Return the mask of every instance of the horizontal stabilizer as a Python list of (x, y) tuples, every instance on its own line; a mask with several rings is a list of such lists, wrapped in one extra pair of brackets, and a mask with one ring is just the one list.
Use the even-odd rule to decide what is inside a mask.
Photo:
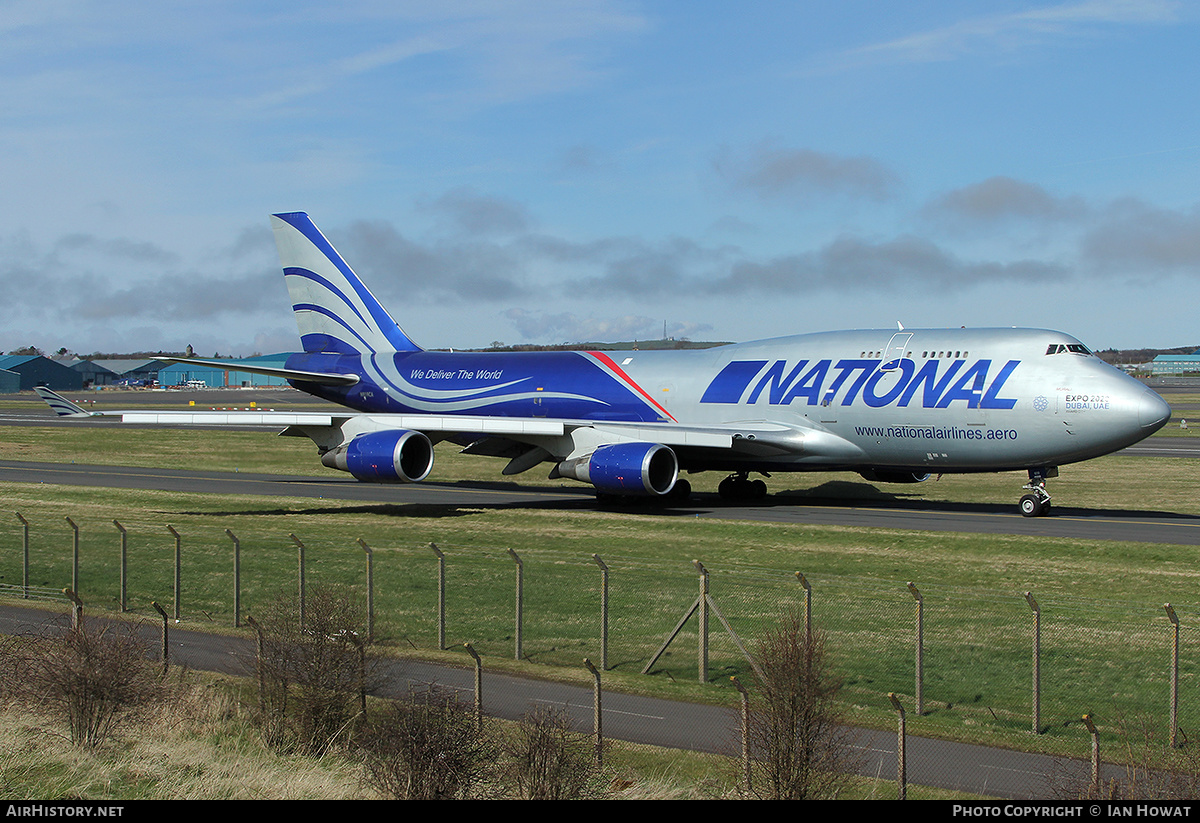
[(154, 357), (153, 359), (161, 362), (200, 366), (233, 371), (277, 377), (290, 380), (324, 385), (345, 386), (353, 385), (359, 382), (359, 376), (352, 374), (313, 372), (272, 367), (249, 365), (239, 362), (190, 358)]

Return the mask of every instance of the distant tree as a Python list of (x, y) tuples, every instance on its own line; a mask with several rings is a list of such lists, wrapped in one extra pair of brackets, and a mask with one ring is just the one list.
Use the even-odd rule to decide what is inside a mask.
[(27, 346), (9, 352), (10, 355), (25, 356), (41, 356), (45, 353), (40, 349), (34, 346)]

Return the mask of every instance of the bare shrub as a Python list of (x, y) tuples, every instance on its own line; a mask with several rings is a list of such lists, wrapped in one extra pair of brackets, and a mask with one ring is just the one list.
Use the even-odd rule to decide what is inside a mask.
[(291, 594), (281, 595), (255, 620), (262, 632), (262, 652), (255, 661), (260, 687), (260, 720), (266, 740), (277, 748), (320, 756), (343, 735), (360, 712), (365, 695), (372, 685), (375, 659), (365, 644), (364, 610), (348, 590), (338, 587), (311, 585), (306, 592), (304, 625), (300, 623), (298, 598)]
[(390, 701), (362, 727), (358, 742), (368, 784), (385, 796), (397, 799), (467, 799), (475, 795), (492, 777), (498, 748), (489, 732), (477, 722), (473, 708), (460, 703), (453, 694), (433, 690), (409, 695), (406, 699)]
[(141, 711), (160, 701), (168, 692), (159, 679), (159, 667), (148, 658), (148, 649), (130, 626), (104, 626), (85, 622), (59, 636), (36, 637), (26, 636), (9, 638), (3, 646), (3, 692), (5, 696), (66, 723), (73, 743), (85, 747), (95, 747), (107, 739), (122, 723), (136, 719)]
[(1185, 738), (1180, 748), (1174, 748), (1156, 732), (1153, 721), (1146, 717), (1127, 721), (1122, 719), (1119, 724), (1119, 743), (1111, 763), (1120, 772), (1119, 776), (1104, 775), (1096, 786), (1089, 764), (1078, 761), (1059, 761), (1050, 780), (1052, 793), (1056, 798), (1119, 801), (1150, 800), (1194, 800), (1200, 797), (1200, 747)]
[(856, 758), (850, 729), (842, 723), (835, 701), (842, 684), (830, 667), (823, 633), (814, 630), (810, 635), (801, 616), (793, 613), (782, 618), (776, 628), (767, 632), (757, 646), (757, 659), (762, 673), (750, 715), (748, 732), (751, 751), (751, 792), (760, 797), (775, 799), (827, 799), (836, 797), (851, 777)]
[(512, 737), (504, 746), (507, 756), (507, 774), (518, 795), (524, 799), (547, 800), (600, 798), (604, 793), (595, 757), (594, 745), (588, 736), (572, 730), (569, 714), (558, 709), (543, 707), (527, 713), (517, 727)]

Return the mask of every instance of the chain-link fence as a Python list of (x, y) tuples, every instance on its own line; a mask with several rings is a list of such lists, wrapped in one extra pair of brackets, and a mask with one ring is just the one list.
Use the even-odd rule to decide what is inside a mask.
[(1087, 713), (1107, 720), (1110, 733), (1122, 718), (1137, 718), (1162, 741), (1185, 739), (1200, 726), (1196, 697), (1198, 608), (1189, 604), (1131, 603), (1034, 592), (944, 588), (934, 581), (857, 578), (704, 561), (676, 563), (628, 554), (602, 556), (563, 548), (523, 549), (437, 544), (407, 545), (256, 530), (167, 526), (161, 523), (108, 521), (76, 516), (33, 522), (20, 515), (0, 526), (0, 583), (7, 598), (46, 597), (71, 588), (89, 609), (151, 613), (150, 602), (160, 602), (179, 619), (235, 626), (282, 591), (294, 594), (317, 582), (348, 587), (361, 598), (375, 641), (402, 648), (462, 648), (468, 642), (484, 658), (517, 658), (542, 665), (579, 667), (586, 657), (604, 670), (729, 686), (731, 676), (751, 681), (757, 640), (787, 612), (805, 614), (824, 635), (832, 663), (844, 682), (842, 694), (851, 721), (887, 715), (890, 693), (899, 696), (912, 716), (936, 719), (942, 728), (969, 738), (974, 728), (1007, 734), (1061, 732), (1086, 740), (1080, 717)]

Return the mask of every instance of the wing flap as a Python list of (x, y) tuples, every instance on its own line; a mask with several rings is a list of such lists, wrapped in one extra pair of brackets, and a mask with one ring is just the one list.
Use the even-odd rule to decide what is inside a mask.
[(589, 427), (602, 434), (609, 434), (628, 440), (654, 442), (669, 446), (685, 446), (703, 448), (731, 448), (734, 440), (734, 433), (713, 429), (689, 428), (669, 425), (659, 426), (630, 426), (606, 424), (590, 424)]
[(463, 433), (479, 433), (492, 435), (533, 436), (562, 436), (568, 424), (562, 420), (547, 418), (487, 417), (447, 415), (362, 415), (366, 419), (382, 428), (399, 428), (430, 432)]
[(247, 426), (285, 426), (289, 425), (332, 426), (336, 417), (328, 414), (278, 412), (265, 411), (261, 412), (237, 411), (231, 412), (132, 411), (120, 413), (122, 423), (143, 424), (205, 425), (210, 426), (230, 425)]

